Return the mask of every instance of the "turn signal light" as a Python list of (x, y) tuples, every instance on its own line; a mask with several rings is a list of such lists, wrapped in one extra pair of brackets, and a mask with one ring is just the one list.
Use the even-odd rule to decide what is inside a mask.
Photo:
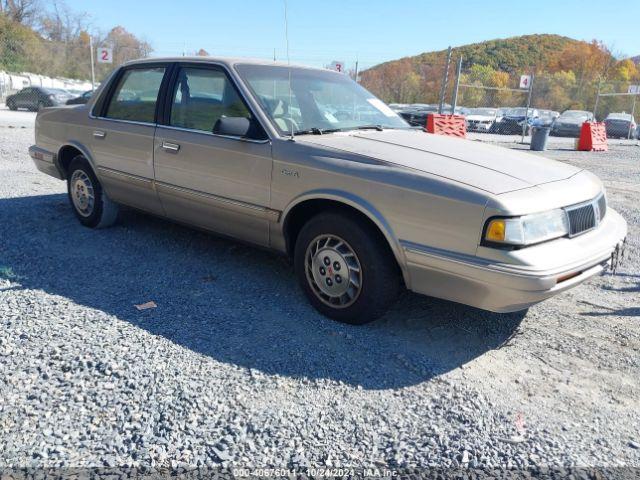
[(494, 241), (503, 242), (505, 239), (505, 235), (506, 227), (504, 219), (493, 219), (489, 224), (487, 229), (485, 238), (490, 241)]

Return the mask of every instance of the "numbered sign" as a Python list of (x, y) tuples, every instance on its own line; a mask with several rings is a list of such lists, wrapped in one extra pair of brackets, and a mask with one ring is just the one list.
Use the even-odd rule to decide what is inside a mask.
[(345, 66), (344, 62), (340, 61), (333, 61), (330, 66), (330, 69), (340, 73), (345, 73)]
[(112, 48), (104, 47), (99, 47), (97, 50), (97, 62), (100, 63), (113, 63), (113, 55)]
[(529, 75), (521, 75), (520, 80), (519, 88), (522, 89), (529, 89), (531, 84), (531, 76)]
[(628, 88), (628, 94), (640, 94), (640, 85), (630, 85)]

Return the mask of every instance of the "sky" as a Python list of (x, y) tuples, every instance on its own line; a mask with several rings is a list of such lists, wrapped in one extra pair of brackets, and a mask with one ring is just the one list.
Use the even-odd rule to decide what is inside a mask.
[[(571, 0), (504, 1), (500, 0), (469, 1), (394, 0), (287, 0), (290, 60), (319, 67), (336, 60), (345, 62), (348, 69), (358, 60), (361, 69), (392, 59), (491, 39), (538, 33), (554, 33), (582, 40), (600, 39), (617, 55), (628, 56), (640, 55), (640, 2), (636, 0), (581, 1)], [(286, 60), (284, 0), (65, 0), (74, 11), (87, 13), (92, 27), (106, 32), (113, 26), (120, 25), (152, 45), (154, 56), (192, 54), (202, 47), (212, 55), (272, 58)]]

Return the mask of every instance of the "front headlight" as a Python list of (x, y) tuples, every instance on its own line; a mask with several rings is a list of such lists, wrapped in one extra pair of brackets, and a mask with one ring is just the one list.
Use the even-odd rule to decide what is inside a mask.
[(522, 246), (531, 245), (567, 235), (570, 231), (569, 226), (569, 221), (566, 212), (562, 209), (557, 209), (552, 211), (518, 217), (504, 218), (494, 218), (489, 220), (486, 225), (484, 238), (485, 242), (517, 246)]

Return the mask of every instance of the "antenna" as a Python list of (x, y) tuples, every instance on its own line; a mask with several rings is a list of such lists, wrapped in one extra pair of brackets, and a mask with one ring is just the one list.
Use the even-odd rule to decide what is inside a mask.
[[(286, 46), (286, 50), (288, 70), (289, 97), (289, 104), (287, 109), (290, 115), (292, 103), (292, 90), (291, 77), (292, 75), (290, 62), (289, 43), (288, 28), (287, 5), (287, 0), (283, 0), (284, 6), (285, 33)], [(290, 140), (294, 141), (293, 123), (294, 122), (290, 121)]]

